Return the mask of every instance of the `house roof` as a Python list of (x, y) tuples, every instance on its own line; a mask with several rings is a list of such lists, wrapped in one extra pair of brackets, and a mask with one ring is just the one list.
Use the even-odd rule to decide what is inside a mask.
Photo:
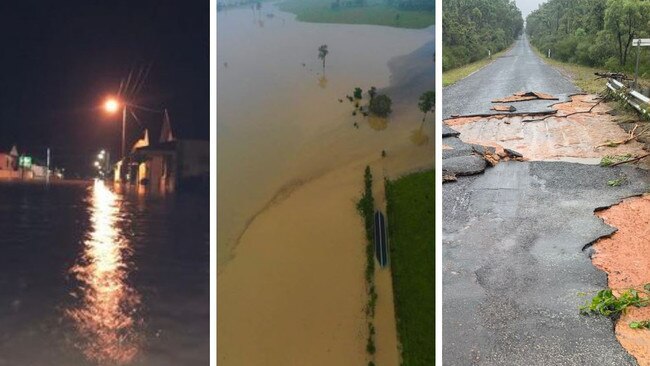
[[(209, 141), (209, 137), (200, 129), (195, 126), (174, 118), (172, 114), (167, 111), (161, 118), (157, 116), (146, 121), (141, 121), (142, 127), (148, 130), (149, 140), (151, 145), (168, 140), (170, 133), (174, 140), (175, 139), (187, 140), (186, 139)], [(208, 125), (207, 120), (205, 125)]]

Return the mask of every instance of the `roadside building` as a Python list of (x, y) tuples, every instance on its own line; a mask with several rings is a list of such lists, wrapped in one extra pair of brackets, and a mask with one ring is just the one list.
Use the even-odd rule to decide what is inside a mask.
[[(173, 192), (179, 190), (208, 189), (209, 175), (209, 141), (194, 131), (184, 129), (181, 124), (172, 125), (167, 111), (165, 111), (162, 122), (157, 124), (150, 124), (146, 127), (142, 137), (134, 143), (130, 152), (124, 162), (120, 161), (116, 165), (116, 172), (123, 170), (126, 182), (147, 188), (157, 192)], [(119, 172), (114, 176), (119, 179)]]
[(16, 146), (14, 145), (9, 152), (0, 152), (0, 179), (12, 179), (19, 178), (20, 174), (18, 168), (18, 152)]

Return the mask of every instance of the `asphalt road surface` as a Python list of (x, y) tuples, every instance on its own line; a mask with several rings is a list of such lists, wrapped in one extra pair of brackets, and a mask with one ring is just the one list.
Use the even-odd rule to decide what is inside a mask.
[[(456, 83), (443, 89), (443, 118), (448, 118), (453, 115), (496, 113), (490, 109), (494, 104), (490, 102), (495, 99), (508, 96), (520, 91), (533, 91), (551, 94), (557, 97), (562, 101), (567, 100), (569, 95), (579, 91), (574, 85), (555, 69), (544, 63), (533, 51), (526, 37), (522, 36), (507, 53), (479, 71)], [(550, 110), (549, 106), (556, 101), (529, 101), (525, 102), (510, 103), (517, 108), (517, 113)]]
[[(615, 230), (594, 215), (594, 209), (616, 204), (623, 198), (642, 193), (650, 188), (644, 181), (647, 172), (630, 167), (605, 169), (597, 166), (558, 162), (503, 162), (483, 174), (460, 178), (457, 182), (443, 185), (443, 365), (636, 365), (634, 359), (626, 353), (615, 338), (612, 321), (602, 317), (587, 317), (579, 315), (579, 308), (588, 298), (578, 296), (580, 292), (594, 291), (607, 287), (606, 274), (592, 266), (588, 249), (582, 247)], [(628, 183), (620, 187), (609, 187), (606, 181), (626, 175)]]
[[(595, 209), (619, 203), (623, 199), (650, 190), (649, 172), (630, 167), (607, 168), (566, 162), (502, 162), (493, 168), (488, 168), (480, 155), (481, 146), (467, 144), (447, 126), (443, 130), (443, 169), (458, 174), (458, 181), (443, 185), (443, 361), (445, 366), (495, 365), (636, 365), (635, 361), (616, 341), (612, 321), (606, 318), (580, 316), (579, 309), (590, 297), (578, 297), (579, 293), (607, 288), (606, 274), (591, 265), (589, 244), (615, 230), (593, 214)], [(544, 64), (523, 38), (504, 56), (478, 72), (443, 90), (443, 116), (490, 113), (491, 100), (520, 91), (537, 91), (552, 94), (564, 99), (578, 90), (556, 70)], [(514, 103), (519, 112), (543, 111), (554, 101)], [(619, 187), (609, 187), (606, 182), (626, 176), (626, 183)]]

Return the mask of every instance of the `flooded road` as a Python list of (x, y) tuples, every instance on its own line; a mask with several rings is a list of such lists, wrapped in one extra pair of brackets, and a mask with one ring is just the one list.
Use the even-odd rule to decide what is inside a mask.
[(102, 182), (89, 183), (58, 183), (46, 187), (40, 184), (8, 183), (0, 184), (0, 333), (0, 365), (164, 365), (207, 364), (209, 355), (209, 209), (201, 197), (178, 195), (159, 197), (117, 193)]
[[(355, 206), (363, 187), (363, 171), (367, 164), (372, 168), (376, 187), (382, 187), (384, 177), (394, 178), (410, 171), (433, 168), (433, 117), (424, 124), (416, 103), (420, 92), (433, 88), (433, 29), (411, 30), (377, 26), (303, 23), (265, 3), (259, 13), (247, 8), (218, 12), (217, 77), (218, 283), (217, 345), (219, 365), (320, 365), (367, 364), (366, 341), (367, 324), (363, 309), (367, 301), (363, 270), (365, 265), (363, 224)], [(390, 365), (399, 363), (389, 271), (377, 276), (377, 364)], [(353, 115), (354, 105), (345, 98), (358, 86), (364, 90), (363, 106), (369, 101), (366, 92), (372, 85), (393, 98), (393, 112), (388, 120)], [(318, 46), (328, 44), (325, 70), (318, 56)], [(383, 206), (383, 197), (375, 197), (378, 207)]]
[[(394, 116), (391, 122), (368, 120), (352, 115), (353, 106), (345, 98), (356, 86), (366, 90), (372, 86), (379, 88), (389, 87), (391, 80), (389, 63), (392, 59), (409, 54), (433, 42), (433, 27), (423, 30), (413, 30), (363, 25), (320, 24), (296, 22), (292, 14), (280, 12), (272, 4), (263, 4), (262, 11), (254, 13), (248, 8), (218, 12), (217, 93), (218, 124), (217, 129), (218, 193), (218, 264), (224, 264), (231, 256), (233, 247), (256, 215), (272, 204), (274, 199), (342, 164), (372, 154), (379, 156), (382, 149), (390, 150), (422, 139), (418, 134), (421, 117), (417, 109), (417, 99), (411, 100), (411, 108), (402, 108), (402, 116)], [(318, 57), (318, 46), (327, 43), (330, 52), (326, 59), (325, 80), (321, 61)], [(430, 85), (433, 89), (432, 49), (426, 60), (431, 67)], [(425, 126), (423, 134), (431, 135), (432, 123)], [(400, 99), (398, 93), (391, 91), (390, 95), (396, 103)], [(360, 125), (359, 129), (353, 128), (354, 121)]]

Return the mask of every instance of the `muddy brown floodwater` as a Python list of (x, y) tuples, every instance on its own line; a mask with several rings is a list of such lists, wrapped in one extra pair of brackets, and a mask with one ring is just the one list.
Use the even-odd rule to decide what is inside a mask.
[[(365, 261), (363, 224), (354, 206), (362, 191), (363, 170), (367, 164), (372, 166), (376, 184), (381, 184), (381, 177), (396, 177), (410, 171), (433, 167), (433, 146), (426, 137), (433, 135), (432, 117), (422, 126), (416, 100), (401, 102), (400, 90), (391, 89), (395, 111), (386, 122), (351, 115), (354, 107), (346, 98), (356, 86), (367, 90), (371, 85), (381, 89), (393, 84), (388, 63), (397, 57), (410, 54), (433, 41), (433, 29), (411, 30), (362, 25), (315, 24), (296, 22), (291, 14), (280, 12), (272, 5), (265, 3), (260, 14), (274, 13), (275, 17), (257, 16), (248, 8), (218, 12), (217, 74), (218, 276), (218, 360), (220, 365), (335, 365), (367, 363), (365, 340), (367, 328), (363, 308), (367, 300), (363, 272)], [(377, 283), (379, 294), (377, 317), (377, 362), (386, 365), (398, 364), (398, 357), (389, 276), (380, 274)], [(317, 48), (325, 43), (329, 47), (324, 78)]]
[[(509, 148), (521, 153), (527, 160), (558, 160), (597, 164), (604, 155), (644, 154), (643, 144), (634, 141), (614, 147), (596, 147), (609, 141), (622, 141), (629, 135), (614, 120), (608, 113), (611, 109), (605, 103), (597, 104), (590, 113), (582, 113), (590, 110), (598, 101), (596, 95), (574, 95), (570, 102), (556, 104), (552, 107), (557, 110), (557, 114), (552, 116), (517, 116), (497, 115), (490, 117), (462, 117), (445, 120), (446, 124), (461, 133), (464, 142), (493, 146), (497, 148)], [(570, 115), (576, 112), (581, 113)]]
[[(594, 246), (596, 253), (592, 258), (594, 265), (608, 273), (608, 284), (610, 288), (621, 291), (631, 288), (642, 289), (645, 284), (650, 283), (650, 249), (648, 245), (650, 236), (650, 194), (640, 197), (630, 198), (610, 208), (596, 213), (608, 224), (618, 229), (611, 237), (600, 239)], [(619, 341), (637, 360), (640, 366), (650, 366), (650, 332), (646, 330), (637, 330), (629, 327), (630, 321), (650, 320), (650, 308), (631, 308), (616, 322), (616, 336)]]

